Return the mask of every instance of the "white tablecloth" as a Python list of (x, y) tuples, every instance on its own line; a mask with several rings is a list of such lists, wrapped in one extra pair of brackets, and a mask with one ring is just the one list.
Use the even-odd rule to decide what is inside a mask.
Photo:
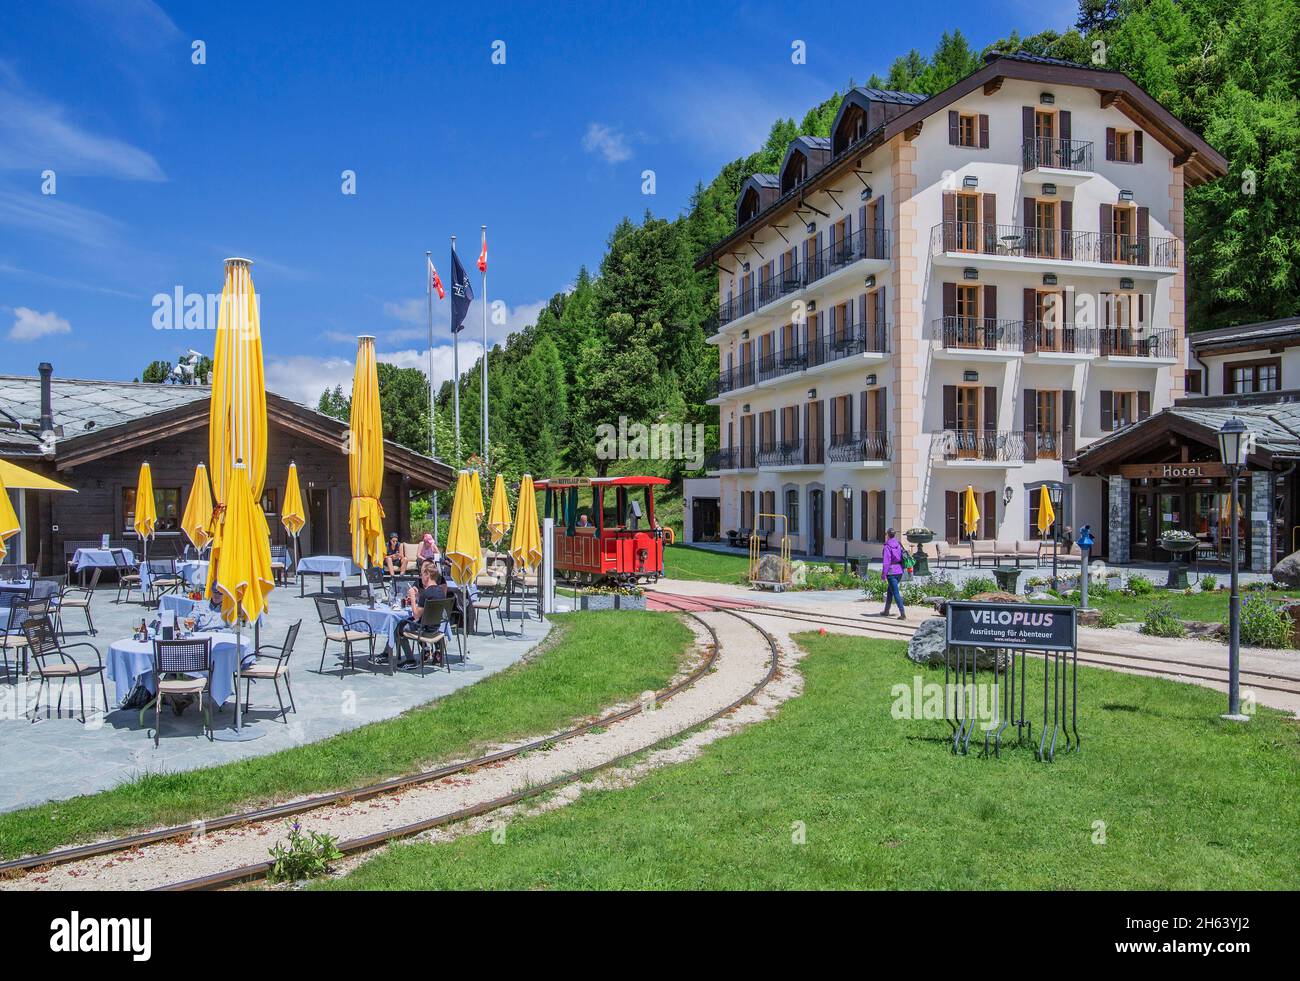
[[(141, 642), (127, 638), (110, 644), (106, 661), (106, 673), (115, 686), (116, 700), (118, 704), (129, 694), (139, 679), (152, 694), (154, 690), (152, 674), (153, 664), (153, 641)], [(217, 633), (195, 633), (194, 639), (212, 637), (213, 676), (211, 680), (212, 697), (218, 705), (223, 703), (232, 695), (234, 684), (236, 640), (235, 633), (221, 632)], [(250, 630), (242, 636), (240, 646), (244, 653), (243, 662), (245, 667), (253, 663), (253, 637)]]
[(343, 579), (352, 576), (360, 576), (361, 570), (349, 557), (339, 556), (320, 555), (301, 558), (297, 564), (296, 570), (299, 574), (304, 573), (336, 575)]
[(393, 651), (397, 649), (396, 632), (399, 624), (411, 622), (410, 611), (404, 608), (395, 610), (381, 604), (372, 610), (367, 606), (353, 606), (344, 607), (344, 619), (350, 623), (359, 621), (368, 624), (375, 635), (386, 635), (388, 645)]
[[(72, 563), (77, 569), (98, 567), (103, 568), (114, 568), (115, 565), (111, 550), (98, 548), (84, 548), (75, 550), (72, 559)], [(127, 565), (134, 567), (136, 562), (133, 552), (129, 549), (122, 549)]]
[[(202, 623), (215, 624), (220, 617), (220, 613), (212, 609), (207, 599), (194, 600), (182, 594), (168, 594), (161, 597), (159, 603), (159, 611), (175, 610), (178, 619), (193, 614)], [(265, 626), (265, 619), (263, 614), (257, 621), (259, 626)]]
[(189, 560), (178, 562), (176, 566), (178, 572), (189, 586), (205, 586), (209, 567), (209, 560)]

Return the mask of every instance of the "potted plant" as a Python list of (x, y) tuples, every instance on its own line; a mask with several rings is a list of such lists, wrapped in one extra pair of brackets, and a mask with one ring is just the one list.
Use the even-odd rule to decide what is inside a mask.
[(630, 609), (645, 610), (647, 600), (641, 587), (634, 585), (597, 585), (589, 588), (578, 594), (578, 608), (583, 611), (617, 609), (626, 610)]
[(928, 565), (928, 557), (924, 550), (924, 545), (934, 540), (935, 534), (932, 530), (925, 527), (915, 527), (905, 531), (904, 536), (908, 542), (915, 546), (914, 558), (916, 563), (913, 572), (914, 576), (929, 576), (931, 571)]
[(1188, 584), (1185, 564), (1180, 559), (1195, 549), (1199, 543), (1199, 539), (1191, 533), (1183, 530), (1172, 529), (1162, 533), (1159, 540), (1160, 547), (1171, 554), (1172, 559), (1166, 587), (1170, 589), (1185, 589)]

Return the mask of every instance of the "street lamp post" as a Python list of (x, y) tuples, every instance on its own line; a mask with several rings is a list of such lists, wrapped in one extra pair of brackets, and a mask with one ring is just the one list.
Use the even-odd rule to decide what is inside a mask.
[(1239, 562), (1239, 527), (1238, 484), (1240, 473), (1244, 466), (1251, 435), (1242, 421), (1234, 416), (1224, 423), (1218, 434), (1221, 459), (1228, 471), (1230, 478), (1229, 520), (1230, 528), (1229, 661), (1229, 702), (1227, 714), (1222, 716), (1225, 720), (1241, 722), (1250, 720), (1240, 710), (1239, 660), (1240, 656), (1240, 604), (1238, 568)]
[[(847, 574), (849, 570), (848, 549), (850, 535), (850, 531), (847, 519), (849, 512), (849, 508), (852, 498), (853, 490), (850, 485), (846, 484), (842, 486), (841, 492), (844, 503), (842, 514), (845, 520), (842, 524), (842, 530), (844, 537), (844, 572)], [(865, 514), (862, 519), (865, 520)]]
[(1052, 562), (1052, 588), (1054, 592), (1058, 587), (1058, 547), (1060, 538), (1059, 533), (1063, 492), (1063, 485), (1059, 482), (1052, 482), (1048, 488), (1048, 492), (1055, 516), (1052, 526), (1053, 543)]

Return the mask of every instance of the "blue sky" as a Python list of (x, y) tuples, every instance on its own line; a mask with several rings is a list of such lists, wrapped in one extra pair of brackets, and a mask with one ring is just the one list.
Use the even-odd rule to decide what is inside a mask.
[[(154, 3), (145, 0), (54, 0), (39, 4), (6, 4), (0, 15), (0, 373), (32, 374), (47, 357), (61, 376), (131, 379), (153, 358), (173, 359), (188, 348), (210, 353), (211, 333), (154, 330), (155, 294), (220, 292), (224, 256), (249, 256), (260, 297), (269, 386), (291, 397), (312, 401), (326, 385), (350, 380), (356, 334), (376, 334), (381, 360), (425, 365), (424, 251), (429, 248), (446, 282), (450, 234), (472, 261), (484, 222), (490, 235), (489, 298), (506, 303), (506, 323), (491, 327), (494, 341), (532, 321), (540, 303), (572, 282), (581, 264), (597, 267), (609, 232), (622, 215), (679, 214), (696, 182), (710, 179), (722, 164), (756, 148), (777, 115), (798, 115), (852, 79), (861, 82), (912, 46), (929, 53), (943, 30), (960, 27), (976, 48), (1012, 30), (1065, 29), (1074, 19), (1074, 4), (911, 2), (899, 13), (877, 5), (772, 3), (611, 5), (606, 3), (541, 5), (318, 2), (310, 4)], [(438, 377), (450, 375), (448, 303), (435, 304)], [(478, 357), (479, 313), (472, 309), (461, 363)], [(794, 39), (807, 42), (807, 65), (790, 63)], [(356, 173), (356, 194), (341, 193), (343, 170)], [(655, 171), (656, 194), (643, 195), (641, 173)], [(55, 194), (42, 194), (42, 172), (55, 171)], [(192, 64), (193, 41), (206, 45), (206, 64)], [(492, 64), (493, 42), (505, 43), (505, 64)]]

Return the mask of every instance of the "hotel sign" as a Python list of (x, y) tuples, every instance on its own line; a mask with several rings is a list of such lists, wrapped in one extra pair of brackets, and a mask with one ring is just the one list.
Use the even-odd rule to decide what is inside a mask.
[(1073, 606), (1044, 605), (1024, 603), (999, 603), (952, 601), (946, 605), (947, 645), (1034, 650), (1075, 651), (1077, 636), (1077, 608)]
[(1198, 463), (1174, 463), (1121, 465), (1118, 469), (1120, 475), (1127, 478), (1145, 478), (1174, 480), (1225, 477), (1229, 476), (1226, 465), (1216, 462), (1202, 462)]

